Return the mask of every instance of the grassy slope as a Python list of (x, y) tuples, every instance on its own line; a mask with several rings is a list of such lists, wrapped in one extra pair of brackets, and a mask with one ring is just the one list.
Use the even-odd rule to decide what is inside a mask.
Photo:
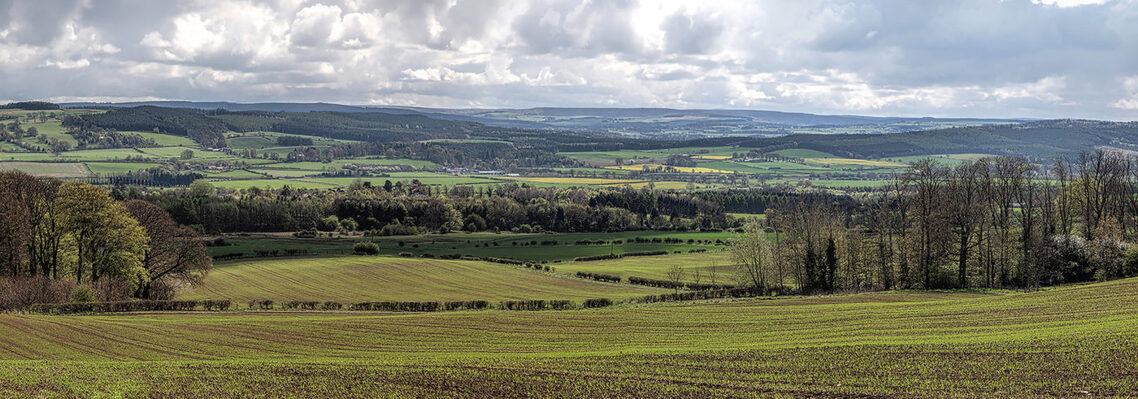
[(159, 314), (64, 316), (0, 315), (0, 360), (0, 390), (0, 395), (50, 394), (79, 396), (148, 394), (162, 396), (263, 396), (265, 389), (302, 395), (479, 396), (738, 396), (742, 395), (819, 396), (889, 395), (912, 396), (1126, 396), (1138, 394), (1138, 376), (1132, 369), (1138, 358), (1138, 278), (1024, 294), (894, 292), (825, 297), (623, 307), (599, 310), (531, 312), (481, 311), (432, 314), (286, 313)]
[(243, 302), (252, 299), (337, 301), (346, 302), (379, 301), (429, 301), (531, 299), (561, 299), (580, 300), (603, 297), (622, 299), (668, 292), (639, 286), (606, 284), (526, 270), (520, 267), (484, 262), (387, 257), (347, 257), (254, 260), (225, 264), (210, 273), (201, 287), (181, 296), (190, 299), (228, 298)]

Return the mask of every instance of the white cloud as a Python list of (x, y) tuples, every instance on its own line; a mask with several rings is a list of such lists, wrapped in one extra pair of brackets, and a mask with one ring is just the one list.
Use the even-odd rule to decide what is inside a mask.
[(1131, 76), (1123, 79), (1122, 83), (1127, 95), (1127, 96), (1116, 101), (1112, 105), (1113, 107), (1126, 110), (1138, 110), (1138, 76)]
[(709, 2), (622, 0), (584, 2), (572, 0), (384, 0), (369, 2), (346, 0), (188, 0), (173, 7), (126, 1), (55, 3), (52, 13), (33, 0), (16, 0), (10, 10), (0, 10), (0, 88), (20, 98), (84, 97), (254, 101), (323, 101), (457, 107), (599, 106), (743, 107), (807, 112), (911, 115), (1073, 117), (1132, 119), (1138, 99), (1138, 0), (932, 0), (916, 2), (889, 0), (728, 0)]

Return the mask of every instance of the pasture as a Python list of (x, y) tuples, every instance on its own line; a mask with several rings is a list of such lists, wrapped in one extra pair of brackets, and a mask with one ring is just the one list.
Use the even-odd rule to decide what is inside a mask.
[(589, 310), (528, 312), (499, 310), (417, 314), (288, 312), (158, 313), (71, 316), (0, 315), (0, 396), (258, 396), (267, 388), (299, 395), (484, 396), (626, 396), (649, 397), (680, 396), (728, 397), (749, 396), (882, 396), (937, 397), (947, 394), (980, 397), (1035, 396), (1138, 396), (1138, 301), (1138, 278), (1025, 293), (884, 292), (813, 297), (635, 305)]

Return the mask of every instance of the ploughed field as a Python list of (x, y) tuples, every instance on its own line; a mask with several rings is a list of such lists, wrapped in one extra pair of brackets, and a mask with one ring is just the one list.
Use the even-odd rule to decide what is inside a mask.
[(150, 313), (71, 316), (0, 314), (0, 396), (337, 396), (563, 396), (567, 397), (762, 396), (1138, 396), (1138, 278), (1025, 293), (892, 292), (810, 297), (621, 306), (587, 310), (525, 312), (492, 310), (413, 314), (345, 312), (244, 312)]

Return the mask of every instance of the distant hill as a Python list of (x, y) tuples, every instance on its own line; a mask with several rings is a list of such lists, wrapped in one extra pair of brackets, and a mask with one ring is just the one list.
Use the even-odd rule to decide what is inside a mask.
[(770, 138), (723, 138), (686, 141), (681, 145), (692, 146), (710, 146), (733, 145), (765, 151), (772, 151), (785, 148), (805, 148), (853, 158), (882, 158), (900, 156), (959, 153), (982, 153), (1029, 156), (1038, 158), (1060, 156), (1104, 146), (1127, 150), (1138, 150), (1138, 122), (1114, 122), (1079, 120), (1048, 120), (1009, 125), (989, 125), (877, 135), (792, 135)]
[(64, 107), (104, 108), (150, 106), (207, 110), (289, 112), (329, 112), (362, 113), (378, 112), (399, 115), (419, 115), (435, 119), (480, 123), (487, 126), (506, 128), (589, 131), (611, 133), (636, 137), (677, 140), (704, 137), (739, 136), (778, 136), (799, 133), (839, 134), (843, 133), (874, 134), (933, 129), (946, 127), (1023, 122), (1017, 119), (930, 118), (882, 117), (847, 115), (824, 115), (756, 110), (720, 109), (620, 108), (570, 108), (548, 107), (521, 109), (450, 109), (389, 106), (385, 107), (344, 105), (327, 103), (253, 103), (166, 101), (120, 103), (64, 103)]

